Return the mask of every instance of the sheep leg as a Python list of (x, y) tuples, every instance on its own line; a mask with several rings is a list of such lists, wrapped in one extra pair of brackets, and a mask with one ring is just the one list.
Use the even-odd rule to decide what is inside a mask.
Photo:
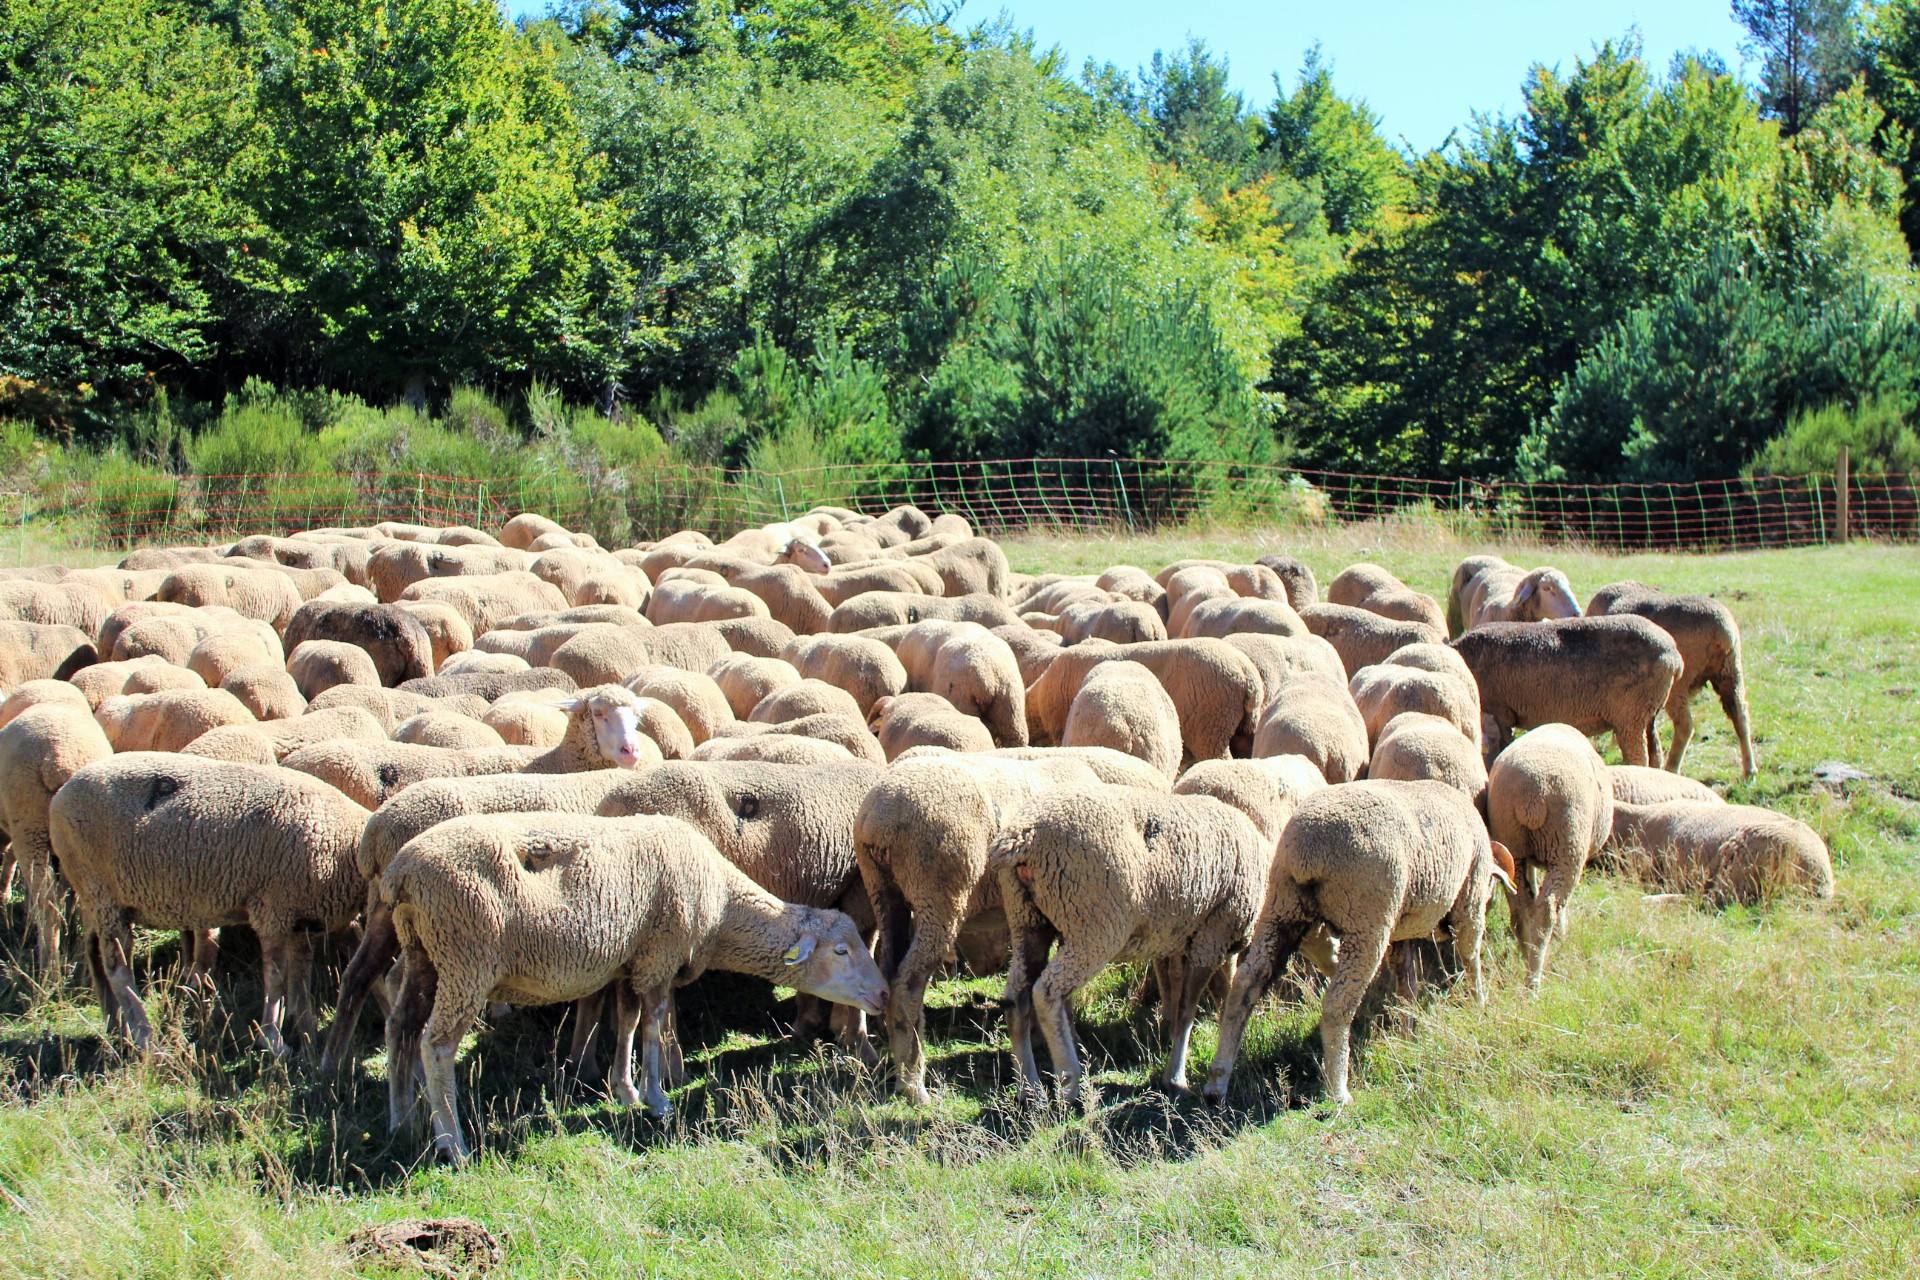
[[(1692, 692), (1676, 682), (1665, 708), (1667, 714), (1673, 725), (1672, 743), (1665, 754), (1664, 769), (1678, 773), (1692, 735), (1694, 726), (1691, 708)], [(1660, 756), (1656, 753), (1649, 758), (1657, 761)]]
[(671, 1112), (671, 1103), (663, 1083), (667, 1029), (674, 1008), (672, 984), (663, 984), (641, 994), (642, 1014), (642, 1061), (646, 1111), (654, 1119), (665, 1119)]
[(1189, 1091), (1186, 1065), (1200, 994), (1214, 975), (1215, 967), (1197, 964), (1185, 957), (1180, 957), (1169, 963), (1168, 974), (1170, 992), (1168, 998), (1178, 1008), (1170, 1017), (1170, 1052), (1162, 1083), (1169, 1089), (1184, 1093)]
[(89, 927), (83, 935), (81, 945), (84, 962), (98, 1003), (101, 1009), (110, 1034), (122, 1033), (124, 1026), (124, 1020), (103, 959), (101, 935)]
[(857, 1007), (835, 1004), (830, 1007), (829, 1018), (837, 1042), (843, 1050), (870, 1068), (878, 1066), (879, 1058), (868, 1035), (865, 1012)]
[(607, 991), (603, 990), (575, 1001), (571, 1046), (564, 1066), (567, 1075), (575, 1082), (586, 1080), (598, 1072), (598, 1033), (605, 1008)]
[(123, 1029), (138, 1050), (143, 1052), (148, 1048), (151, 1037), (151, 1024), (133, 979), (130, 960), (132, 949), (131, 931), (122, 920), (116, 928), (100, 937), (101, 957)]
[(1389, 944), (1390, 927), (1383, 925), (1367, 931), (1349, 933), (1342, 938), (1342, 957), (1323, 999), (1321, 1026), (1327, 1098), (1342, 1106), (1352, 1101), (1349, 1087), (1352, 1024), (1371, 983), (1378, 972)]
[[(943, 964), (959, 932), (957, 922), (944, 912), (926, 911), (916, 917), (911, 938), (895, 972), (889, 978), (891, 992), (885, 1017), (899, 1090), (915, 1103), (923, 1105), (931, 1101), (926, 1085), (927, 1071), (924, 1052), (924, 1004), (927, 985)], [(1017, 1051), (1021, 1029), (1016, 1026), (1014, 1032)], [(1011, 997), (1013, 988), (1010, 975), (1007, 993)], [(1018, 1022), (1010, 1013), (1010, 1027)]]
[(1610, 725), (1625, 764), (1637, 766), (1646, 766), (1650, 760), (1649, 745), (1655, 734), (1651, 711), (1646, 719), (1630, 722), (1615, 722)]
[(460, 1041), (486, 1005), (487, 988), (480, 986), (456, 988), (440, 984), (431, 1011), (425, 1023), (419, 1053), (433, 1122), (435, 1151), (462, 1165), (472, 1156), (461, 1130), (458, 1112), (458, 1083), (454, 1065)]
[(24, 851), (25, 869), (23, 884), (27, 916), (34, 933), (38, 966), (42, 980), (54, 980), (60, 973), (63, 923), (58, 881), (51, 867), (50, 850), (36, 846)]
[(218, 930), (214, 929), (181, 931), (180, 982), (190, 989), (210, 996), (214, 993), (213, 970), (219, 953)]
[(688, 1078), (683, 1048), (677, 1036), (677, 1005), (669, 988), (662, 1020), (662, 1029), (664, 1064), (664, 1079), (668, 1088), (676, 1088), (686, 1083)]
[(323, 1074), (330, 1074), (347, 1062), (353, 1034), (369, 994), (379, 978), (391, 964), (400, 949), (390, 909), (369, 907), (366, 913), (366, 927), (342, 975), (340, 995), (320, 1065)]
[(1069, 1106), (1078, 1105), (1082, 1099), (1084, 1072), (1073, 1033), (1071, 995), (1106, 967), (1124, 944), (1124, 939), (1072, 939), (1065, 940), (1032, 987), (1032, 1001), (1038, 1008), (1039, 1022), (1062, 1087), (1062, 1100)]
[(1713, 686), (1725, 713), (1734, 727), (1739, 745), (1743, 776), (1750, 781), (1757, 775), (1757, 765), (1752, 741), (1749, 712), (1745, 694), (1742, 671), (1737, 660), (1729, 674), (1713, 681)]
[(18, 867), (18, 854), (13, 844), (9, 841), (4, 851), (0, 853), (0, 903), (5, 903), (10, 898)]
[(262, 953), (264, 997), (260, 1028), (255, 1042), (277, 1058), (286, 1057), (289, 1051), (282, 1030), (287, 1001), (286, 993), (287, 987), (289, 938), (276, 934), (262, 933), (260, 940)]
[(1577, 888), (1582, 871), (1576, 855), (1572, 857), (1561, 856), (1547, 867), (1535, 900), (1533, 946), (1529, 955), (1527, 985), (1530, 991), (1537, 992), (1541, 985), (1554, 938), (1564, 938), (1571, 893)]
[(642, 1012), (641, 996), (634, 991), (630, 982), (615, 983), (614, 1053), (609, 1086), (612, 1096), (623, 1105), (631, 1107), (640, 1104), (641, 1098), (633, 1080), (633, 1042)]
[(1310, 930), (1308, 922), (1263, 920), (1238, 964), (1231, 987), (1220, 1013), (1218, 1044), (1202, 1094), (1209, 1103), (1223, 1103), (1247, 1025), (1255, 1009)]
[(410, 1124), (417, 1099), (416, 1077), (421, 1068), (420, 1041), (422, 1029), (437, 999), (438, 973), (422, 948), (415, 945), (407, 948), (404, 957), (400, 991), (389, 1014), (386, 1027), (389, 1097), (389, 1130), (394, 1136), (404, 1132)]
[(312, 940), (309, 935), (297, 933), (288, 938), (286, 945), (286, 1001), (287, 1017), (297, 1044), (311, 1044), (317, 1037), (317, 1018), (313, 1007), (311, 974), (313, 954)]
[(1485, 923), (1485, 912), (1474, 905), (1472, 885), (1470, 881), (1449, 915), (1449, 927), (1453, 938), (1456, 957), (1461, 960), (1476, 1003), (1484, 1005), (1487, 999), (1482, 958)]
[(821, 1037), (827, 1026), (829, 1015), (826, 1002), (817, 997), (804, 993), (797, 993), (795, 998), (796, 1014), (791, 1031), (792, 1039), (802, 1043), (810, 1042)]
[(1003, 898), (1011, 935), (1010, 963), (1002, 1002), (1007, 1006), (1010, 1037), (1021, 1080), (1021, 1094), (1036, 1099), (1043, 1096), (1043, 1087), (1033, 1049), (1033, 990), (1038, 973), (1047, 966), (1053, 935), (1052, 929), (1020, 892), (1009, 892), (1015, 887), (1010, 874), (1003, 881)]

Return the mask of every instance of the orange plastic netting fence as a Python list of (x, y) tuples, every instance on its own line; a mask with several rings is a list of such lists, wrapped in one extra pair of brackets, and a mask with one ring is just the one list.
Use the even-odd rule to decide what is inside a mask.
[[(1323, 524), (1418, 516), (1490, 533), (1624, 549), (1716, 550), (1820, 544), (1840, 539), (1840, 495), (1830, 474), (1667, 483), (1610, 485), (1426, 479), (1288, 468), (1106, 457), (849, 465), (770, 473), (668, 464), (516, 481), (426, 474), (374, 474), (135, 476), (103, 482), (60, 484), (8, 495), (0, 508), (19, 528), (114, 548), (395, 521), (492, 529), (519, 510), (539, 511), (610, 544), (644, 540), (689, 526), (719, 536), (825, 505), (875, 513), (901, 503), (962, 514), (989, 533), (1034, 527), (1139, 531), (1198, 524)], [(1920, 474), (1852, 476), (1847, 493), (1847, 534), (1891, 540), (1920, 540)]]

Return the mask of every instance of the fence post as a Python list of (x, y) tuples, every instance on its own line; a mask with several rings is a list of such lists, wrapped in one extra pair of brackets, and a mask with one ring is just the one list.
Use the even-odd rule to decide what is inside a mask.
[(485, 525), (483, 514), (485, 507), (487, 485), (484, 480), (477, 486), (474, 527), (484, 529)]
[(786, 498), (784, 492), (784, 486), (782, 477), (776, 473), (775, 477), (777, 494), (781, 509), (781, 520), (785, 523), (789, 518), (789, 512)]
[(1108, 455), (1111, 460), (1119, 491), (1124, 515), (1130, 534), (1135, 531), (1134, 521), (1131, 514), (1130, 503), (1119, 460), (1114, 450), (1108, 450)]
[(1828, 541), (1823, 498), (1818, 476), (1810, 474), (1806, 478), (1807, 483), (1813, 494), (1818, 524), (1818, 544), (1823, 545)]
[(1844, 444), (1839, 446), (1836, 464), (1836, 518), (1837, 530), (1836, 541), (1843, 543), (1848, 542), (1850, 529), (1850, 449)]

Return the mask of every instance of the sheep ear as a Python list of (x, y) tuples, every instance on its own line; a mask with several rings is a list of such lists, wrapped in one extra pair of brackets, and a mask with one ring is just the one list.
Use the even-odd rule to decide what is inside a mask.
[(1493, 862), (1493, 875), (1504, 887), (1508, 892), (1516, 892), (1517, 869), (1509, 849), (1502, 843), (1496, 840), (1490, 842)]
[(588, 698), (582, 694), (569, 697), (555, 704), (561, 710), (570, 714), (584, 706)]
[(812, 955), (817, 945), (817, 939), (810, 933), (805, 935), (786, 952), (783, 958), (787, 965), (796, 966), (804, 964)]
[(1537, 590), (1539, 579), (1534, 575), (1529, 575), (1522, 583), (1516, 592), (1513, 602), (1516, 605), (1522, 604), (1531, 599)]

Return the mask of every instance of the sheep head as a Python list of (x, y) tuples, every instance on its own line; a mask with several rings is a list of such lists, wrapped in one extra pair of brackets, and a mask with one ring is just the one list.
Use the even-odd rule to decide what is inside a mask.
[(658, 748), (642, 728), (650, 701), (620, 685), (607, 684), (583, 692), (559, 704), (570, 715), (569, 738), (590, 729), (599, 755), (607, 767), (634, 768), (646, 761), (659, 759)]
[(797, 928), (797, 935), (783, 955), (785, 983), (799, 991), (879, 1016), (885, 1012), (888, 996), (887, 984), (852, 919), (837, 910), (800, 907), (789, 907), (789, 919)]

